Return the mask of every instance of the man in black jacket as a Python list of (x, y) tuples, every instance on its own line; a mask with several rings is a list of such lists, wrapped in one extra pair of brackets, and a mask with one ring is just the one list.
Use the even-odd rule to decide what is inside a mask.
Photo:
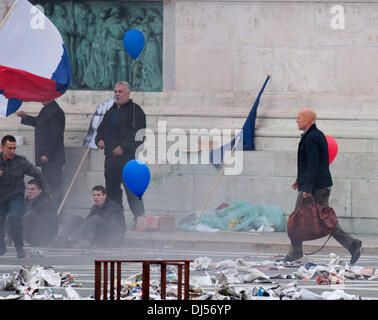
[(51, 189), (56, 210), (60, 203), (62, 198), (62, 192), (61, 188), (62, 180), (62, 172), (65, 161), (64, 133), (65, 127), (65, 114), (55, 100), (42, 103), (43, 106), (37, 117), (28, 115), (23, 111), (19, 111), (16, 113), (21, 119), (22, 124), (31, 126), (35, 128), (35, 162), (37, 166), (41, 167), (42, 171)]
[(51, 243), (54, 239), (58, 232), (58, 219), (56, 211), (49, 196), (44, 192), (39, 182), (35, 179), (28, 180), (26, 191), (27, 191), (27, 195), (25, 202), (24, 216), (22, 218), (24, 229), (24, 237), (27, 242), (34, 246), (45, 246)]
[(116, 203), (108, 198), (106, 190), (103, 186), (99, 185), (92, 188), (92, 195), (94, 204), (91, 209), (89, 214), (85, 219), (82, 217), (77, 215), (72, 217), (63, 227), (57, 238), (52, 245), (55, 247), (70, 247), (81, 246), (83, 242), (88, 241), (92, 246), (103, 247), (117, 247), (121, 245), (124, 237), (126, 227), (122, 208)]
[(136, 133), (140, 130), (146, 128), (146, 116), (140, 106), (133, 102), (130, 98), (130, 88), (128, 82), (120, 82), (115, 85), (115, 103), (106, 113), (98, 129), (95, 141), (99, 149), (104, 149), (105, 157), (105, 180), (108, 197), (117, 203), (123, 208), (121, 184), (123, 184), (126, 193), (129, 205), (134, 217), (134, 228), (138, 217), (144, 215), (144, 208), (143, 201), (131, 192), (123, 183), (122, 178), (122, 171), (125, 164), (129, 161), (135, 159), (136, 148), (144, 141), (136, 141)]
[[(297, 121), (298, 129), (304, 131), (301, 137), (298, 148), (297, 169), (297, 178), (291, 189), (299, 191), (295, 208), (296, 209), (305, 201), (311, 201), (311, 196), (316, 203), (325, 206), (329, 206), (329, 198), (332, 184), (332, 180), (329, 168), (329, 159), (328, 144), (325, 135), (316, 126), (316, 114), (314, 110), (308, 108), (298, 111)], [(331, 235), (344, 247), (351, 253), (351, 264), (353, 264), (360, 258), (360, 249), (362, 245), (361, 241), (352, 237), (343, 230), (338, 224)], [(290, 251), (283, 260), (286, 261), (293, 261), (299, 259), (303, 256), (302, 245), (302, 241), (292, 241)]]
[(7, 215), (10, 226), (10, 232), (16, 248), (17, 254), (17, 258), (21, 258), (25, 257), (22, 220), (21, 218), (24, 207), (24, 193), (25, 189), (24, 176), (26, 175), (31, 176), (37, 179), (47, 194), (50, 194), (50, 189), (44, 177), (38, 168), (37, 168), (23, 156), (15, 154), (16, 148), (16, 138), (10, 135), (7, 135), (2, 138), (1, 144), (0, 163), (0, 256), (6, 253), (5, 243), (4, 226)]

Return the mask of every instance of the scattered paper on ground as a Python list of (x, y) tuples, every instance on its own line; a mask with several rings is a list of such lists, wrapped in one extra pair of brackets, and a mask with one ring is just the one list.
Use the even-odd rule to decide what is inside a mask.
[[(256, 261), (247, 261), (240, 258), (234, 260), (230, 259), (215, 261), (208, 257), (204, 256), (196, 258), (190, 266), (190, 299), (197, 300), (302, 300), (352, 300), (367, 299), (358, 295), (348, 294), (344, 289), (344, 284), (353, 281), (363, 280), (378, 281), (378, 269), (355, 266), (350, 266), (348, 262), (340, 263), (340, 258), (334, 254), (330, 254), (328, 263), (317, 264), (310, 261), (300, 260), (289, 263), (278, 262), (274, 260)], [(49, 300), (57, 299), (68, 300), (94, 300), (93, 296), (83, 297), (73, 288), (81, 286), (80, 282), (76, 282), (76, 277), (68, 272), (58, 272), (51, 266), (32, 265), (21, 267), (11, 274), (0, 274), (0, 290), (9, 291), (9, 295), (0, 299)], [(133, 273), (121, 279), (121, 300), (140, 300), (142, 296), (142, 273)], [(166, 276), (167, 287), (166, 291), (167, 299), (177, 299), (177, 288), (178, 278), (177, 269), (173, 266), (168, 266)], [(161, 291), (160, 282), (160, 267), (151, 266), (150, 299), (159, 300)], [(315, 285), (322, 289), (322, 293), (316, 293), (306, 288), (301, 287), (297, 282), (309, 281), (311, 285)], [(64, 288), (65, 294), (56, 294), (54, 288)]]

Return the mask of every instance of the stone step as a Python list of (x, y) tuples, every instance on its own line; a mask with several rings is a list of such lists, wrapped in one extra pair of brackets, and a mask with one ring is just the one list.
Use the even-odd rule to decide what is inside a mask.
[[(269, 205), (275, 205), (281, 208), (287, 215), (291, 213), (297, 195), (290, 188), (296, 174), (296, 152), (267, 152), (252, 151), (244, 153), (243, 164), (243, 169), (240, 175), (223, 175), (208, 205), (209, 210), (226, 201), (246, 200), (254, 204)], [(192, 211), (199, 211), (204, 204), (220, 172), (211, 165), (193, 165), (149, 164), (151, 175), (151, 182), (144, 196), (146, 212), (150, 214), (172, 213), (180, 217)], [(343, 220), (347, 221), (351, 229), (353, 225), (348, 219), (356, 218), (353, 232), (366, 232), (360, 229), (367, 224), (357, 224), (357, 220), (365, 221), (370, 218), (373, 225), (377, 225), (376, 212), (377, 200), (369, 197), (369, 190), (376, 190), (378, 186), (378, 155), (365, 156), (361, 154), (339, 154), (331, 166), (334, 184), (332, 189), (331, 202), (339, 217)], [(65, 209), (68, 213), (80, 210), (84, 213), (91, 205), (90, 186), (104, 183), (103, 166), (103, 153), (99, 150), (92, 150), (80, 173), (67, 201)], [(85, 149), (68, 148), (67, 153), (69, 165), (65, 167), (64, 184), (67, 189)], [(127, 204), (124, 199), (126, 209)]]
[[(140, 104), (148, 115), (200, 115), (218, 117), (246, 117), (250, 110), (257, 96), (257, 92), (173, 92), (167, 91), (165, 92), (132, 92), (131, 96), (136, 103)], [(378, 110), (377, 106), (378, 96), (354, 96), (311, 94), (279, 93), (266, 90), (259, 101), (258, 115), (262, 117), (285, 118), (295, 118), (299, 109), (305, 107), (315, 108), (319, 119), (378, 119)], [(81, 90), (73, 91), (69, 90), (57, 100), (66, 113), (79, 113), (92, 115), (98, 105), (113, 96), (113, 91), (89, 91)], [(30, 102), (24, 102), (21, 108), (26, 111), (33, 112), (39, 112), (42, 104)]]
[[(223, 202), (228, 201), (244, 200), (249, 201), (253, 204), (270, 205), (275, 205), (281, 208), (286, 216), (291, 213), (296, 195), (290, 188), (296, 174), (296, 152), (282, 151), (248, 151), (243, 153), (243, 167), (241, 173), (237, 175), (224, 175), (220, 180), (208, 205), (209, 209), (215, 208)], [(373, 232), (372, 226), (378, 225), (376, 217), (377, 198), (371, 197), (371, 191), (378, 189), (378, 154), (348, 153), (339, 153), (330, 167), (334, 183), (330, 200), (339, 217), (352, 232)], [(201, 210), (210, 192), (216, 181), (220, 171), (210, 164), (149, 164), (151, 179), (150, 184), (144, 196), (146, 212), (151, 215), (166, 213), (175, 214), (178, 219), (191, 212)], [(63, 214), (68, 215), (79, 212), (86, 216), (92, 203), (90, 192), (91, 187), (98, 184), (104, 184), (104, 175), (103, 171), (104, 157), (102, 150), (91, 150), (66, 201)], [(84, 147), (67, 147), (66, 153), (67, 162), (64, 168), (63, 181), (63, 190), (67, 190), (85, 151)], [(23, 145), (18, 148), (18, 153), (26, 155), (30, 159), (34, 159), (33, 145)], [(128, 208), (125, 197), (124, 198), (125, 208)], [(130, 212), (126, 211), (129, 218)]]
[[(195, 134), (204, 135), (208, 134), (213, 137), (229, 133), (224, 129), (229, 129), (232, 135), (237, 134), (245, 121), (245, 118), (228, 118), (197, 116), (147, 116), (147, 126), (155, 135), (159, 132), (163, 134), (165, 132), (174, 136), (187, 135), (191, 133)], [(317, 122), (318, 127), (327, 135), (334, 137), (340, 144), (340, 151), (345, 152), (377, 152), (378, 148), (378, 120), (325, 120), (319, 119)], [(287, 147), (287, 150), (293, 150), (294, 145), (292, 141), (297, 141), (300, 135), (294, 119), (289, 119), (265, 118), (258, 116), (256, 120), (255, 134), (256, 142), (260, 150), (281, 150)], [(66, 117), (66, 125), (65, 138), (68, 144), (80, 145), (87, 133), (91, 118), (83, 114), (68, 114)], [(0, 118), (0, 135), (11, 134), (25, 136), (25, 143), (34, 143), (34, 129), (29, 126), (21, 125), (19, 118), (12, 116), (5, 118)], [(282, 141), (289, 140), (290, 142)]]
[[(165, 117), (147, 116), (147, 127), (156, 132), (159, 122), (162, 128), (166, 128), (168, 131), (174, 129), (182, 129), (189, 133), (191, 129), (217, 129), (221, 130), (226, 129), (239, 130), (245, 122), (246, 118), (225, 118), (203, 117), (190, 116), (186, 117), (173, 117), (169, 116)], [(378, 138), (378, 120), (317, 120), (317, 126), (326, 134), (331, 135), (335, 138), (348, 138), (352, 139), (367, 138), (374, 139)], [(296, 123), (291, 119), (270, 119), (257, 117), (255, 125), (256, 136), (279, 137), (296, 137), (300, 136)], [(89, 118), (77, 116), (66, 116), (66, 131), (83, 132), (87, 132), (90, 122)], [(34, 128), (19, 124), (19, 121), (13, 121), (1, 118), (0, 121), (0, 129), (2, 132), (9, 131), (32, 131)]]

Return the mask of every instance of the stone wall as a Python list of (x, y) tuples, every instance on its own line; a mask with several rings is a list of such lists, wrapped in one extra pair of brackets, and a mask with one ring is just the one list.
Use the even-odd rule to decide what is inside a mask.
[[(183, 1), (164, 1), (164, 68), (163, 73), (164, 91), (159, 93), (132, 92), (132, 98), (146, 110), (148, 127), (157, 130), (158, 121), (166, 121), (168, 131), (174, 128), (182, 128), (188, 132), (192, 128), (241, 128), (267, 73), (272, 75), (259, 104), (255, 135), (256, 150), (244, 153), (243, 171), (239, 175), (222, 177), (207, 208), (214, 208), (224, 201), (247, 200), (255, 204), (273, 204), (282, 208), (287, 216), (292, 211), (297, 194), (289, 189), (296, 175), (296, 150), (300, 135), (295, 122), (297, 111), (303, 107), (313, 107), (318, 113), (318, 128), (337, 139), (339, 152), (331, 167), (334, 183), (330, 200), (346, 230), (357, 233), (378, 233), (377, 199), (374, 195), (378, 188), (378, 66), (377, 44), (378, 36), (378, 3), (370, 2), (342, 1), (345, 16), (345, 29), (332, 29), (331, 22), (334, 15), (331, 10), (335, 3), (324, 1)], [(179, 217), (194, 210), (201, 210), (219, 172), (211, 165), (150, 164), (152, 176), (150, 185), (144, 196), (147, 214), (172, 213)], [(65, 187), (69, 184), (85, 150), (81, 145), (96, 106), (112, 95), (112, 92), (70, 91), (57, 100), (66, 112), (66, 128), (67, 164), (65, 168)], [(102, 151), (92, 150), (82, 169), (62, 213), (67, 216), (75, 212), (85, 215), (91, 203), (90, 188), (95, 184), (104, 183)], [(25, 145), (19, 147), (19, 152), (33, 158), (33, 131), (28, 127), (20, 125), (17, 117), (13, 115), (5, 119), (0, 119), (0, 134), (11, 133), (25, 137)], [(22, 109), (27, 112), (38, 113), (40, 106), (34, 103), (24, 103)], [(5, 5), (0, 5), (0, 17)], [(130, 221), (130, 212), (125, 215)]]

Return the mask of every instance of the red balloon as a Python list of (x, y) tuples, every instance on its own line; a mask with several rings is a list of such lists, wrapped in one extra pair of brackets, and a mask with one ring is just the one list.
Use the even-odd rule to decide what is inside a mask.
[(336, 141), (333, 137), (325, 135), (328, 144), (329, 156), (329, 164), (333, 163), (332, 162), (335, 158), (337, 154), (338, 150), (338, 145)]

